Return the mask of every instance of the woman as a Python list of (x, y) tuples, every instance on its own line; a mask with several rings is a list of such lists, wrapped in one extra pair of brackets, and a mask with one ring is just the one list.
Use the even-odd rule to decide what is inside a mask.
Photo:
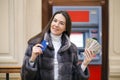
[[(41, 33), (35, 36), (28, 41), (28, 47), (26, 51), (21, 74), (22, 80), (73, 80), (76, 78), (73, 74), (77, 74), (77, 78), (80, 78), (76, 80), (87, 80), (89, 77), (89, 73), (87, 67), (87, 66), (93, 58), (95, 56), (92, 51), (86, 49), (84, 53), (85, 57), (82, 63), (80, 64), (78, 63), (77, 52), (77, 48), (74, 44), (70, 42), (69, 38), (71, 31), (71, 20), (67, 12), (65, 11), (57, 11), (53, 16), (46, 27), (45, 28)], [(45, 47), (41, 44), (41, 43), (44, 39), (45, 40), (48, 42), (46, 49), (44, 50), (41, 49)], [(72, 73), (75, 72), (75, 71), (77, 70), (77, 72), (76, 73)]]

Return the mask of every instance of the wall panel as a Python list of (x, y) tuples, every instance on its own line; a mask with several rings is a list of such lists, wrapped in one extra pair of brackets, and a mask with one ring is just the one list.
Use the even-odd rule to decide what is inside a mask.
[(116, 77), (119, 76), (120, 76), (120, 34), (119, 36), (120, 32), (120, 21), (119, 23), (120, 15), (120, 8), (119, 10), (120, 6), (120, 0), (110, 0), (109, 3), (110, 1), (109, 6), (110, 21), (109, 24), (110, 22), (109, 36), (110, 34), (109, 39), (109, 68), (110, 66), (109, 73), (111, 78), (109, 79), (111, 80), (115, 80), (115, 77), (119, 79), (120, 79), (120, 77)]
[(1, 37), (0, 41), (1, 39), (0, 43), (1, 47), (0, 45), (0, 64), (1, 62), (0, 66), (4, 65), (4, 63), (7, 67), (7, 62), (8, 63), (11, 63), (9, 64), (8, 65), (9, 65), (12, 63), (18, 63), (18, 59), (17, 56), (19, 55), (14, 53), (18, 53), (16, 48), (18, 48), (18, 44), (16, 43), (18, 43), (17, 38), (19, 32), (16, 33), (17, 28), (18, 30), (17, 22), (18, 20), (17, 19), (18, 17), (16, 9), (17, 8), (15, 4), (15, 0), (1, 0), (0, 5), (1, 3), (0, 8), (0, 13), (1, 11), (0, 18), (1, 16), (0, 21), (1, 25), (0, 23), (1, 28), (0, 31), (0, 37)]
[(21, 66), (22, 64), (23, 58), (25, 51), (25, 50), (27, 46), (27, 40), (41, 31), (41, 1), (37, 0), (36, 1), (30, 0), (0, 0), (0, 32), (0, 37), (1, 37), (0, 41), (0, 45), (3, 45), (1, 46), (0, 47), (0, 66)]
[[(25, 51), (27, 47), (27, 40), (41, 31), (41, 0), (0, 0), (0, 72), (2, 68), (9, 68), (7, 67), (16, 68), (21, 67), (22, 63), (23, 63), (23, 59), (25, 52)], [(10, 73), (10, 80), (20, 80), (20, 73)], [(1, 80), (5, 80), (5, 73), (0, 73), (0, 79)]]

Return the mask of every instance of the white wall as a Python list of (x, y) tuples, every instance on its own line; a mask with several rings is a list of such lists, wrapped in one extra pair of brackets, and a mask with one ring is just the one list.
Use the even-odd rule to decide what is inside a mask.
[(0, 48), (0, 66), (21, 66), (24, 54), (24, 52), (26, 48), (27, 40), (33, 36), (34, 35), (41, 31), (41, 0), (0, 0), (0, 29)]
[[(22, 64), (23, 58), (25, 51), (25, 50), (27, 46), (27, 40), (41, 31), (41, 18), (42, 20), (41, 13), (41, 0), (0, 0), (0, 67), (6, 67), (13, 66), (13, 67), (17, 66), (21, 66)], [(0, 80), (2, 76), (6, 76), (0, 73)]]
[(109, 29), (109, 74), (110, 78), (108, 79), (113, 80), (120, 80), (120, 0), (109, 0), (109, 26), (110, 24)]

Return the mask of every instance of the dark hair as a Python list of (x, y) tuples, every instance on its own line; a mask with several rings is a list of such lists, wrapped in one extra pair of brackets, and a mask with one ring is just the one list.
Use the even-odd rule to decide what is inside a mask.
[[(47, 25), (43, 30), (43, 31), (38, 34), (36, 36), (33, 37), (28, 41), (28, 44), (30, 41), (33, 40), (34, 38), (40, 38), (39, 41), (36, 42), (41, 42), (42, 39), (44, 38), (44, 35), (46, 32), (50, 32), (50, 28), (51, 26), (50, 26), (53, 19), (56, 14), (62, 14), (65, 17), (66, 20), (66, 30), (62, 33), (68, 35), (68, 38), (70, 36), (70, 33), (71, 33), (71, 20), (69, 14), (66, 11), (58, 11), (54, 13), (54, 15), (51, 18)], [(40, 37), (41, 37), (41, 38)]]

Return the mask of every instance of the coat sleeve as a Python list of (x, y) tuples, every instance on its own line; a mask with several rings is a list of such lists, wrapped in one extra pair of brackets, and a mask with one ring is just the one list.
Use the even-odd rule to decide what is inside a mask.
[(38, 69), (37, 71), (37, 59), (32, 67), (29, 63), (29, 58), (31, 57), (32, 49), (32, 45), (29, 45), (25, 53), (25, 54), (22, 67), (21, 72), (21, 76), (22, 80), (29, 80), (27, 79), (31, 80), (35, 80)]
[(73, 63), (74, 69), (73, 69), (75, 73), (75, 76), (77, 76), (77, 79), (75, 78), (77, 80), (88, 80), (89, 78), (89, 69), (87, 67), (83, 73), (83, 71), (81, 67), (81, 65), (79, 61), (78, 60), (78, 55), (79, 57), (78, 53), (77, 48), (73, 43), (72, 50), (71, 48), (73, 55)]

